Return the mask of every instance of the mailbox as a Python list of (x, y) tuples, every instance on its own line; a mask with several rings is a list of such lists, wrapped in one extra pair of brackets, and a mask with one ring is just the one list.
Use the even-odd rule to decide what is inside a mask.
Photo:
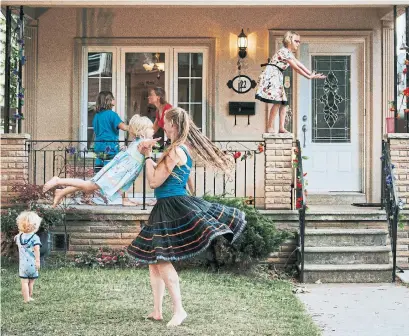
[(255, 115), (255, 102), (229, 102), (229, 114), (232, 115), (241, 115), (246, 116)]

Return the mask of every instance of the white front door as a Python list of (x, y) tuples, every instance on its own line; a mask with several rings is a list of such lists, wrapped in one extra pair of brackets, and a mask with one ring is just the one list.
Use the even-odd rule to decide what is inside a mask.
[(362, 116), (362, 106), (363, 79), (361, 74), (363, 54), (358, 44), (338, 42), (330, 43), (316, 41), (312, 42), (304, 41), (300, 48), (299, 60), (309, 68), (328, 76), (325, 80), (308, 80), (302, 76), (298, 76), (297, 89), (298, 138), (300, 142), (303, 156), (307, 156), (308, 160), (303, 160), (303, 170), (307, 173), (308, 187), (309, 192), (362, 192), (362, 182), (361, 137), (363, 133)]

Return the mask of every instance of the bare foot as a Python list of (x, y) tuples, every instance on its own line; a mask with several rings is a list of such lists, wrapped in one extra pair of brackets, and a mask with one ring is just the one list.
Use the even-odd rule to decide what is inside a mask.
[(285, 129), (281, 129), (280, 128), (279, 133), (291, 133)]
[(53, 188), (58, 185), (58, 180), (60, 179), (56, 176), (55, 176), (47, 182), (44, 186), (43, 189), (43, 193), (45, 193), (49, 190)]
[(149, 206), (153, 206), (158, 202), (156, 201), (158, 200), (154, 199), (149, 202), (148, 203)]
[(163, 318), (162, 314), (158, 314), (158, 313), (153, 312), (149, 314), (145, 319), (147, 320), (151, 320), (162, 321), (163, 319)]
[(183, 311), (179, 313), (175, 313), (172, 318), (167, 324), (167, 327), (173, 327), (181, 325), (184, 320), (186, 319), (187, 315), (187, 314), (183, 309)]
[(274, 128), (268, 128), (267, 132), (273, 134), (277, 134), (277, 133)]
[(54, 199), (52, 207), (54, 208), (60, 203), (62, 198), (64, 197), (63, 193), (63, 189), (56, 189), (54, 195)]
[(134, 206), (143, 204), (141, 202), (136, 200), (132, 200), (126, 197), (126, 198), (123, 199), (122, 204), (125, 206)]

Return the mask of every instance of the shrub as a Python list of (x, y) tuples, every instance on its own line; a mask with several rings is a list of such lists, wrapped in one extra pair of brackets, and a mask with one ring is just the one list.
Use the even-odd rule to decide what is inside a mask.
[(1, 218), (1, 231), (2, 235), (1, 248), (1, 255), (13, 256), (17, 250), (13, 245), (13, 240), (15, 235), (18, 234), (18, 229), (16, 220), (18, 215), (23, 211), (27, 210), (36, 212), (43, 219), (40, 226), (39, 232), (48, 231), (57, 224), (63, 223), (66, 209), (61, 207), (52, 208), (45, 204), (46, 200), (42, 192), (42, 186), (40, 186), (28, 183), (14, 186), (12, 191), (19, 194), (12, 200), (13, 206), (2, 211)]
[(244, 199), (236, 198), (226, 198), (215, 196), (206, 196), (203, 198), (210, 202), (216, 202), (227, 206), (234, 207), (246, 213), (247, 225), (240, 237), (232, 246), (224, 238), (218, 239), (212, 245), (214, 262), (219, 266), (247, 265), (258, 261), (267, 258), (270, 253), (277, 250), (283, 241), (291, 235), (289, 232), (277, 230), (272, 220), (268, 217), (261, 214), (258, 210), (251, 206), (247, 205)]
[(138, 265), (132, 257), (128, 255), (125, 247), (117, 249), (113, 249), (108, 247), (102, 247), (97, 249), (91, 248), (85, 252), (80, 253), (75, 255), (74, 261), (76, 266), (81, 267), (88, 267), (97, 268), (102, 267), (106, 268), (119, 267), (129, 267)]

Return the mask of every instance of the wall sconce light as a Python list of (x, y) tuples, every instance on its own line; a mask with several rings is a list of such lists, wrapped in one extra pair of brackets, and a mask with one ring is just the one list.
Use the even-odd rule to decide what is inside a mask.
[(238, 54), (240, 58), (245, 58), (247, 54), (247, 51), (246, 51), (248, 43), (247, 36), (242, 29), (241, 33), (238, 35), (237, 44), (239, 50)]

